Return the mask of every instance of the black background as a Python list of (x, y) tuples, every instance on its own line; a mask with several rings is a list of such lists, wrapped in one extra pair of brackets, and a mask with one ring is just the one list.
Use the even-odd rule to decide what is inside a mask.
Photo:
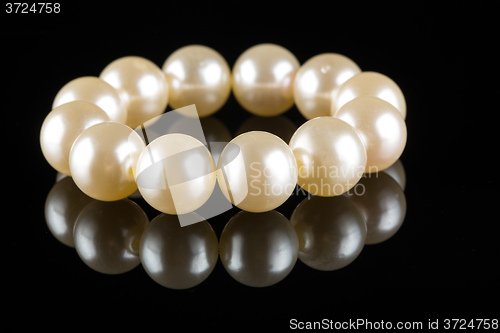
[[(218, 5), (213, 2), (175, 4), (158, 1), (105, 6), (92, 2), (63, 3), (59, 14), (6, 14), (2, 8), (1, 24), (2, 106), (5, 122), (3, 126), (4, 224), (7, 228), (2, 238), (4, 259), (2, 303), (7, 305), (6, 320), (24, 326), (32, 320), (39, 326), (75, 328), (86, 323), (98, 328), (100, 319), (113, 326), (121, 323), (147, 325), (157, 321), (166, 331), (176, 323), (185, 328), (215, 327), (237, 331), (247, 327), (270, 325), (286, 330), (291, 318), (308, 321), (326, 318), (337, 320), (364, 318), (387, 321), (456, 318), (498, 318), (499, 277), (498, 219), (494, 205), (498, 198), (496, 173), (498, 142), (494, 128), (498, 107), (493, 102), (496, 94), (488, 92), (496, 65), (493, 52), (497, 33), (489, 16), (493, 9), (470, 3), (452, 3), (438, 7), (431, 3), (402, 3), (398, 6), (357, 3), (342, 5), (336, 2), (246, 2)], [(128, 273), (113, 276), (97, 273), (84, 264), (73, 249), (58, 242), (47, 229), (43, 214), (44, 201), (55, 180), (56, 173), (42, 157), (38, 138), (41, 125), (58, 90), (75, 77), (97, 75), (111, 60), (128, 55), (144, 56), (161, 66), (170, 53), (185, 45), (202, 43), (220, 52), (231, 66), (245, 49), (262, 42), (276, 43), (289, 49), (302, 63), (318, 53), (335, 52), (351, 57), (363, 70), (380, 72), (392, 78), (404, 92), (408, 108), (407, 116), (408, 142), (401, 159), (406, 171), (406, 218), (399, 232), (387, 242), (366, 247), (355, 262), (339, 271), (323, 272), (313, 270), (298, 261), (293, 271), (281, 282), (268, 288), (251, 288), (240, 284), (228, 275), (219, 261), (214, 271), (205, 282), (189, 290), (179, 291), (162, 287), (151, 280), (140, 266)], [(217, 115), (232, 132), (249, 116), (232, 97)], [(210, 222), (218, 235), (232, 213), (228, 213)], [(304, 120), (295, 107), (284, 114), (299, 126)], [(292, 198), (280, 210), (288, 218), (299, 200)]]

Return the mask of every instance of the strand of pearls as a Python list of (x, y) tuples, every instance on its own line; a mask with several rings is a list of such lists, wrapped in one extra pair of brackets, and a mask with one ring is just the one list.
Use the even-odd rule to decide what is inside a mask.
[[(124, 57), (111, 62), (98, 77), (80, 77), (69, 82), (60, 89), (53, 102), (53, 108), (42, 124), (40, 142), (43, 154), (50, 165), (59, 172), (72, 176), (76, 184), (84, 193), (97, 200), (114, 201), (127, 197), (138, 189), (145, 200), (162, 213), (183, 214), (196, 210), (208, 200), (217, 183), (228, 201), (245, 211), (254, 212), (271, 211), (286, 201), (297, 184), (311, 194), (327, 197), (340, 195), (353, 187), (365, 173), (381, 171), (396, 162), (404, 150), (407, 135), (405, 122), (406, 110), (405, 98), (396, 83), (383, 74), (363, 71), (350, 59), (337, 53), (320, 54), (306, 61), (302, 66), (290, 51), (276, 44), (259, 44), (248, 49), (239, 56), (231, 70), (225, 59), (215, 50), (201, 45), (192, 45), (181, 48), (171, 54), (161, 68), (147, 59), (135, 56)], [(216, 161), (206, 142), (187, 134), (170, 133), (148, 141), (146, 125), (162, 117), (168, 104), (175, 109), (195, 104), (197, 112), (194, 117), (206, 117), (215, 113), (226, 103), (231, 91), (240, 105), (249, 112), (259, 116), (270, 117), (284, 113), (295, 104), (307, 121), (299, 127), (288, 143), (268, 132), (254, 131), (240, 134), (222, 148)]]

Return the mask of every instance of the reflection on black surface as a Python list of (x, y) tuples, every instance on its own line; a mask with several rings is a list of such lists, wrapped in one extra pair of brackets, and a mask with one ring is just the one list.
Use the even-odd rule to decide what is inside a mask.
[(136, 267), (140, 264), (138, 253), (141, 236), (149, 221), (143, 210), (134, 202), (128, 199), (123, 199), (115, 202), (103, 202), (95, 200), (87, 205), (78, 216), (73, 232), (75, 248), (81, 259), (90, 267), (99, 272), (107, 274), (119, 274), (127, 272)]
[[(204, 281), (211, 273), (217, 261), (218, 253), (218, 245), (217, 236), (208, 222), (203, 221), (183, 227), (179, 225), (179, 220), (176, 215), (161, 214), (153, 219), (146, 229), (141, 239), (140, 248), (140, 256), (142, 264), (148, 275), (155, 281), (163, 286), (174, 289), (184, 289), (193, 287)], [(192, 215), (196, 213), (188, 213)]]
[(406, 212), (406, 200), (403, 190), (395, 180), (385, 172), (381, 172), (374, 176), (361, 178), (357, 186), (362, 186), (363, 191), (362, 195), (357, 195), (352, 192), (344, 194), (354, 202), (364, 217), (367, 227), (366, 244), (375, 244), (383, 242), (393, 236), (399, 229), (403, 223)]
[(45, 215), (48, 228), (57, 240), (66, 245), (75, 248), (80, 258), (95, 271), (107, 274), (118, 274), (126, 272), (141, 264), (148, 275), (160, 285), (174, 289), (184, 289), (193, 287), (205, 281), (214, 269), (219, 256), (224, 268), (230, 276), (243, 285), (258, 287), (271, 286), (281, 281), (289, 275), (298, 259), (311, 268), (323, 271), (334, 271), (350, 265), (360, 254), (366, 244), (378, 244), (391, 238), (402, 226), (406, 212), (406, 199), (403, 191), (406, 181), (403, 165), (399, 162), (384, 172), (364, 176), (353, 189), (344, 195), (330, 198), (306, 196), (290, 215), (290, 220), (277, 211), (262, 213), (239, 212), (230, 218), (220, 235), (219, 243), (210, 223), (205, 221), (181, 228), (177, 216), (160, 214), (150, 222), (142, 208), (135, 202), (127, 198), (116, 202), (102, 202), (89, 198), (77, 188), (71, 177), (64, 177), (55, 184), (46, 197)]
[(261, 213), (251, 213), (242, 210), (234, 216), (227, 224), (222, 232), (220, 240), (220, 254), (221, 260), (227, 272), (237, 281), (248, 286), (259, 287), (270, 286), (282, 280), (290, 273), (296, 262), (298, 253), (298, 242), (297, 237), (288, 219), (278, 212), (272, 211)]
[(74, 225), (78, 216), (85, 206), (94, 200), (82, 192), (75, 184), (71, 177), (58, 177), (57, 182), (50, 191), (45, 202), (45, 217), (48, 228), (55, 238), (67, 246), (74, 247), (73, 230)]
[(348, 265), (357, 258), (364, 246), (367, 228), (362, 214), (353, 202), (344, 196), (328, 197), (317, 197), (305, 198), (294, 211), (291, 217), (291, 221), (298, 236), (300, 246), (299, 255), (300, 260), (314, 269), (327, 271), (339, 269)]

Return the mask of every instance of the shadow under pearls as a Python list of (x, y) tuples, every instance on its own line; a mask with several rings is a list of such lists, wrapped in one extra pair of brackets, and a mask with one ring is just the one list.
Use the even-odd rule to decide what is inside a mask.
[[(265, 287), (277, 284), (289, 275), (298, 259), (311, 268), (322, 271), (333, 271), (348, 266), (359, 256), (365, 245), (382, 243), (393, 237), (402, 226), (406, 212), (406, 201), (403, 189), (407, 180), (402, 163), (398, 161), (388, 169), (378, 173), (365, 175), (353, 189), (343, 195), (329, 198), (307, 196), (293, 209), (290, 220), (276, 210), (263, 213), (250, 213), (233, 208), (220, 215), (225, 221), (222, 230), (216, 233), (218, 225), (211, 220), (204, 220), (203, 210), (192, 213), (200, 222), (181, 228), (178, 216), (163, 214), (153, 210), (147, 216), (141, 204), (141, 198), (125, 199), (113, 202), (105, 202), (92, 199), (81, 192), (70, 177), (60, 177), (46, 196), (45, 215), (48, 229), (59, 242), (74, 248), (83, 262), (92, 269), (103, 274), (122, 274), (142, 264), (148, 276), (160, 285), (172, 289), (184, 289), (191, 288), (205, 281), (212, 272), (220, 255), (223, 267), (234, 280), (243, 285), (255, 287)], [(219, 192), (215, 191), (213, 205), (226, 198)], [(299, 196), (295, 191), (289, 201), (294, 203)], [(148, 222), (151, 215), (157, 216)]]

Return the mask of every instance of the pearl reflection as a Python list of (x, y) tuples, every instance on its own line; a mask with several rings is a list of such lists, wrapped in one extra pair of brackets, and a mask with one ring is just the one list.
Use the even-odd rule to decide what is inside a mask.
[[(303, 263), (320, 249), (317, 244), (339, 244), (337, 255), (324, 256), (319, 267), (344, 267), (349, 264), (359, 255), (362, 230), (356, 222), (360, 214), (367, 225), (365, 244), (374, 244), (386, 241), (401, 228), (406, 212), (406, 202), (403, 190), (406, 180), (403, 164), (399, 161), (379, 174), (365, 175), (355, 187), (343, 196), (328, 198), (313, 197), (305, 200), (295, 210), (290, 221), (275, 211), (262, 214), (241, 212), (231, 219), (221, 235), (221, 260), (223, 253), (227, 254), (229, 243), (232, 250), (231, 261), (224, 267), (233, 278), (245, 285), (256, 285), (260, 280), (260, 286), (272, 285), (279, 282), (288, 275), (294, 266), (294, 252)], [(146, 239), (144, 230), (151, 227), (153, 223), (147, 224), (143, 211), (130, 200), (122, 200), (123, 207), (112, 209), (114, 202), (99, 202), (83, 194), (76, 186), (71, 177), (64, 177), (53, 186), (46, 199), (46, 223), (55, 238), (69, 246), (74, 246), (73, 234), (68, 235), (80, 214), (75, 231), (76, 249), (81, 259), (94, 270), (108, 274), (124, 273), (137, 266), (137, 259), (143, 244), (147, 244), (149, 258), (157, 258), (148, 262), (148, 274), (159, 278), (167, 273), (172, 288), (185, 285), (184, 280), (196, 285), (204, 281), (203, 276), (212, 274), (217, 257), (217, 237), (207, 222), (195, 223), (192, 227), (200, 225), (202, 231), (180, 227), (178, 219), (173, 215), (174, 223), (157, 223), (161, 225), (169, 224), (168, 232), (149, 231)], [(320, 209), (318, 204), (308, 213), (304, 221), (297, 223), (298, 212), (305, 210), (303, 204), (325, 199), (329, 204)], [(169, 263), (182, 264), (182, 269), (176, 270), (170, 268)], [(314, 222), (320, 215), (327, 216), (322, 222)], [(188, 279), (189, 276), (202, 276), (200, 280)], [(295, 228), (291, 234), (287, 223)], [(208, 250), (210, 246), (216, 249), (212, 252)], [(264, 222), (266, 214), (270, 221)], [(165, 243), (175, 244), (169, 248)], [(293, 234), (298, 234), (295, 243)], [(92, 215), (98, 219), (88, 219)], [(337, 214), (331, 214), (336, 208)]]
[(299, 259), (308, 266), (317, 270), (330, 271), (345, 267), (355, 260), (362, 251), (366, 236), (366, 226), (363, 216), (354, 203), (344, 196), (330, 197), (320, 197), (316, 196), (303, 200), (292, 213), (291, 220), (299, 240)]
[[(215, 266), (218, 255), (218, 249), (217, 236), (208, 222), (197, 215), (197, 219), (203, 221), (182, 228), (176, 215), (160, 214), (149, 224), (141, 238), (140, 247), (140, 255), (142, 264), (148, 275), (156, 282), (165, 287), (173, 289), (185, 289), (193, 287), (204, 281), (211, 273)], [(194, 212), (189, 215), (196, 215)]]
[(245, 285), (255, 287), (266, 287), (277, 283), (285, 278), (291, 271), (295, 264), (298, 253), (298, 240), (292, 226), (287, 218), (275, 211), (271, 211), (263, 213), (251, 213), (243, 211), (235, 215), (227, 224), (221, 233), (220, 242), (220, 252), (221, 260), (227, 272), (237, 281)]
[(73, 232), (76, 251), (83, 262), (96, 271), (106, 274), (120, 274), (131, 270), (140, 264), (137, 242), (148, 222), (148, 218), (142, 209), (135, 203), (127, 198), (113, 202), (104, 202), (96, 200), (86, 206), (78, 216)]
[(372, 175), (366, 175), (358, 182), (357, 186), (363, 188), (363, 195), (357, 195), (352, 192), (346, 194), (358, 208), (364, 217), (367, 227), (367, 231), (366, 244), (377, 244), (385, 241), (392, 237), (401, 227), (406, 214), (406, 199), (402, 188), (397, 181), (388, 174), (389, 173), (382, 172)]

